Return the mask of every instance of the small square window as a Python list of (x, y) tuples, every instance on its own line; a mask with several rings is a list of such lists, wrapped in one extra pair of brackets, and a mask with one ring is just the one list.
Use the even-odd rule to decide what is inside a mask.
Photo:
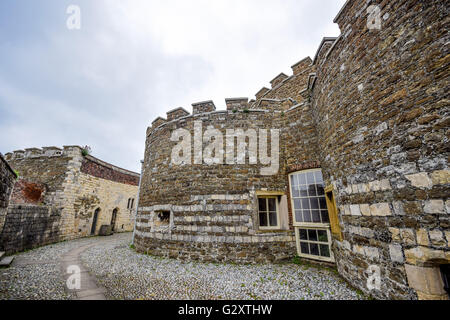
[(279, 226), (278, 197), (274, 196), (259, 196), (258, 199), (258, 205), (259, 225), (261, 229), (277, 229)]

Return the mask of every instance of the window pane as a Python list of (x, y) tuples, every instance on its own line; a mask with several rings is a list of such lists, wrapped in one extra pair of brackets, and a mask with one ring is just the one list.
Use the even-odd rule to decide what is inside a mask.
[(259, 209), (260, 213), (262, 211), (267, 211), (266, 200), (265, 198), (258, 198), (259, 205)]
[(308, 235), (309, 241), (317, 241), (317, 233), (315, 229), (309, 229), (308, 231)]
[(307, 197), (308, 195), (308, 191), (307, 193), (308, 186), (306, 185), (302, 185), (298, 188), (300, 188), (300, 197)]
[(303, 222), (303, 220), (302, 211), (300, 210), (296, 210), (295, 213), (296, 221), (299, 222)]
[(319, 208), (319, 199), (317, 198), (310, 198), (311, 208), (311, 209), (315, 209), (318, 210)]
[(317, 196), (317, 194), (316, 189), (314, 184), (310, 184), (308, 187), (308, 196)]
[(322, 223), (329, 223), (329, 217), (328, 212), (327, 210), (323, 210), (321, 211)]
[(331, 257), (330, 256), (329, 246), (327, 245), (320, 245), (320, 250), (321, 256), (327, 257)]
[(299, 186), (293, 186), (292, 189), (292, 197), (296, 198), (300, 196)]
[(323, 196), (325, 194), (323, 185), (317, 185), (317, 187), (318, 195)]
[(303, 222), (312, 222), (312, 220), (310, 210), (303, 210)]
[(290, 179), (291, 177), (291, 186), (296, 186), (297, 184), (295, 177), (295, 175), (291, 175)]
[(309, 199), (302, 199), (302, 209), (310, 209), (310, 206)]
[(269, 214), (270, 226), (277, 226), (277, 216), (276, 212), (270, 212)]
[(312, 243), (310, 243), (310, 254), (313, 255), (319, 256), (319, 248), (318, 244)]
[(269, 211), (276, 211), (276, 199), (274, 198), (268, 198), (269, 207)]
[(300, 229), (299, 232), (300, 240), (307, 240), (307, 230), (305, 229)]
[(268, 226), (267, 223), (267, 214), (264, 212), (260, 212), (259, 215), (260, 226)]
[(323, 242), (327, 242), (328, 244), (328, 239), (327, 232), (324, 230), (317, 230), (318, 234), (318, 241)]
[(308, 243), (302, 242), (300, 244), (301, 249), (301, 253), (305, 254), (309, 254), (310, 252), (309, 253), (309, 248)]
[(297, 209), (301, 209), (301, 200), (299, 199), (294, 199), (294, 209), (299, 210)]
[(320, 212), (319, 210), (313, 210), (311, 211), (312, 217), (313, 222), (318, 223), (322, 222), (321, 221), (321, 217)]
[(314, 172), (316, 181), (316, 183), (321, 184), (323, 184), (323, 179), (322, 172), (319, 170), (318, 170)]
[(308, 183), (306, 181), (306, 175), (304, 174), (300, 174), (298, 175), (299, 183), (300, 184), (304, 184)]
[(307, 175), (307, 183), (309, 184), (313, 184), (315, 183), (314, 176), (314, 172), (308, 172)]
[(326, 200), (324, 197), (320, 197), (322, 198), (319, 198), (319, 202), (321, 210), (322, 209), (327, 209)]

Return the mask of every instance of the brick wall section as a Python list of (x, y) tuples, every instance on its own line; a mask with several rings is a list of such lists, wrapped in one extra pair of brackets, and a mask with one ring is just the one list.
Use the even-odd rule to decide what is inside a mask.
[(103, 179), (130, 185), (138, 186), (139, 182), (139, 175), (131, 172), (127, 172), (126, 170), (117, 168), (91, 156), (86, 156), (83, 160), (81, 167), (81, 172)]
[[(424, 298), (424, 294), (412, 287), (414, 281), (406, 272), (409, 265), (425, 267), (449, 262), (449, 231), (450, 222), (448, 214), (449, 176), (448, 165), (449, 145), (448, 140), (449, 112), (447, 99), (449, 56), (446, 45), (450, 40), (447, 30), (449, 11), (446, 1), (349, 1), (337, 19), (342, 35), (328, 55), (320, 54), (317, 60), (317, 79), (312, 94), (319, 135), (320, 157), (325, 177), (337, 187), (337, 199), (344, 236), (344, 242), (335, 242), (335, 253), (339, 272), (354, 285), (367, 292), (367, 269), (371, 264), (381, 267), (381, 289), (369, 292), (378, 298), (405, 299)], [(367, 10), (368, 4), (379, 4), (381, 9), (381, 30), (367, 30)], [(433, 298), (446, 295), (442, 292), (428, 292)]]
[(16, 177), (16, 175), (11, 167), (8, 163), (4, 158), (2, 154), (0, 154), (0, 232), (1, 234), (5, 220), (10, 199), (10, 196), (12, 192)]
[(4, 251), (8, 254), (12, 254), (18, 252), (57, 242), (60, 240), (60, 230), (59, 225), (61, 217), (61, 212), (46, 206), (24, 205), (13, 205), (8, 208), (8, 212), (5, 225), (0, 237), (0, 250)]

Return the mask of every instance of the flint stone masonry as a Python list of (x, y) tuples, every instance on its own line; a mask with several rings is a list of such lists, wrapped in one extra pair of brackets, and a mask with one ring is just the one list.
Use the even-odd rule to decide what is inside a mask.
[(200, 102), (192, 104), (193, 110), (193, 114), (200, 114), (205, 113), (212, 112), (216, 111), (216, 107), (213, 101), (209, 100), (208, 101)]
[(10, 254), (57, 242), (61, 240), (60, 233), (61, 211), (47, 206), (25, 205), (14, 205), (9, 207), (4, 227), (0, 237), (0, 248), (8, 254)]
[[(265, 87), (257, 92), (255, 102), (240, 98), (226, 100), (227, 110), (211, 112), (194, 108), (194, 114), (170, 121), (159, 118), (148, 127), (135, 242), (138, 251), (169, 257), (209, 261), (235, 261), (240, 262), (273, 261), (296, 255), (294, 236), (293, 212), (288, 177), (288, 173), (321, 167), (326, 186), (331, 186), (338, 210), (338, 222), (342, 231), (342, 240), (333, 236), (332, 249), (338, 272), (355, 287), (379, 299), (436, 299), (435, 291), (415, 286), (414, 272), (406, 272), (407, 265), (438, 269), (440, 265), (449, 263), (448, 234), (450, 223), (448, 140), (449, 113), (447, 97), (449, 57), (445, 44), (450, 43), (446, 26), (450, 9), (445, 0), (417, 1), (366, 1), (348, 0), (334, 21), (339, 25), (342, 34), (337, 38), (324, 37), (313, 60), (306, 58), (292, 66), (293, 76), (281, 75), (272, 81), (270, 90)], [(280, 147), (279, 170), (272, 176), (260, 176), (260, 165), (250, 165), (248, 159), (244, 165), (212, 165), (172, 166), (170, 151), (174, 145), (169, 139), (173, 131), (181, 127), (193, 133), (193, 120), (202, 118), (204, 128), (211, 126), (219, 130), (230, 128), (271, 128), (280, 130)], [(255, 191), (280, 191), (287, 200), (287, 227), (277, 232), (264, 233), (258, 230), (257, 203)], [(169, 228), (163, 232), (151, 230), (158, 205), (164, 207), (173, 215)], [(368, 268), (375, 263), (381, 268), (381, 289), (368, 290)], [(368, 5), (377, 5), (383, 18), (381, 29), (368, 29)], [(426, 277), (432, 286), (440, 286), (435, 277)]]
[(89, 155), (82, 157), (82, 148), (78, 146), (66, 146), (62, 149), (54, 147), (25, 149), (5, 155), (10, 165), (19, 172), (20, 178), (15, 185), (11, 200), (13, 206), (9, 208), (0, 244), (5, 247), (11, 252), (19, 251), (41, 245), (71, 239), (89, 236), (94, 222), (94, 212), (99, 209), (94, 235), (98, 233), (102, 225), (111, 225), (113, 212), (117, 211), (114, 232), (132, 231), (134, 224), (134, 208), (128, 208), (128, 199), (137, 197), (139, 178), (139, 174), (117, 167)]

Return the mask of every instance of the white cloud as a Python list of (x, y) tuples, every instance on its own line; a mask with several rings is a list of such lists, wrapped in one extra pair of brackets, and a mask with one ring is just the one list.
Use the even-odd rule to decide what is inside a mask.
[(291, 65), (308, 55), (313, 56), (323, 36), (337, 36), (340, 30), (331, 22), (345, 1), (286, 0), (282, 1), (250, 0), (217, 0), (117, 1), (105, 0), (92, 2), (80, 0), (82, 22), (81, 31), (68, 31), (65, 27), (65, 11), (62, 4), (50, 6), (45, 10), (55, 10), (50, 17), (63, 15), (60, 20), (48, 18), (34, 21), (32, 28), (44, 31), (31, 39), (18, 33), (21, 17), (16, 17), (16, 23), (5, 26), (9, 38), (0, 40), (0, 129), (4, 138), (0, 139), (0, 151), (5, 152), (20, 148), (52, 145), (91, 144), (95, 155), (114, 164), (138, 171), (143, 152), (146, 127), (158, 116), (165, 116), (166, 111), (181, 106), (190, 110), (190, 103), (213, 98), (218, 108), (224, 108), (224, 99), (228, 97), (245, 96), (252, 97), (263, 86), (268, 86), (270, 80), (280, 72), (291, 73)]

